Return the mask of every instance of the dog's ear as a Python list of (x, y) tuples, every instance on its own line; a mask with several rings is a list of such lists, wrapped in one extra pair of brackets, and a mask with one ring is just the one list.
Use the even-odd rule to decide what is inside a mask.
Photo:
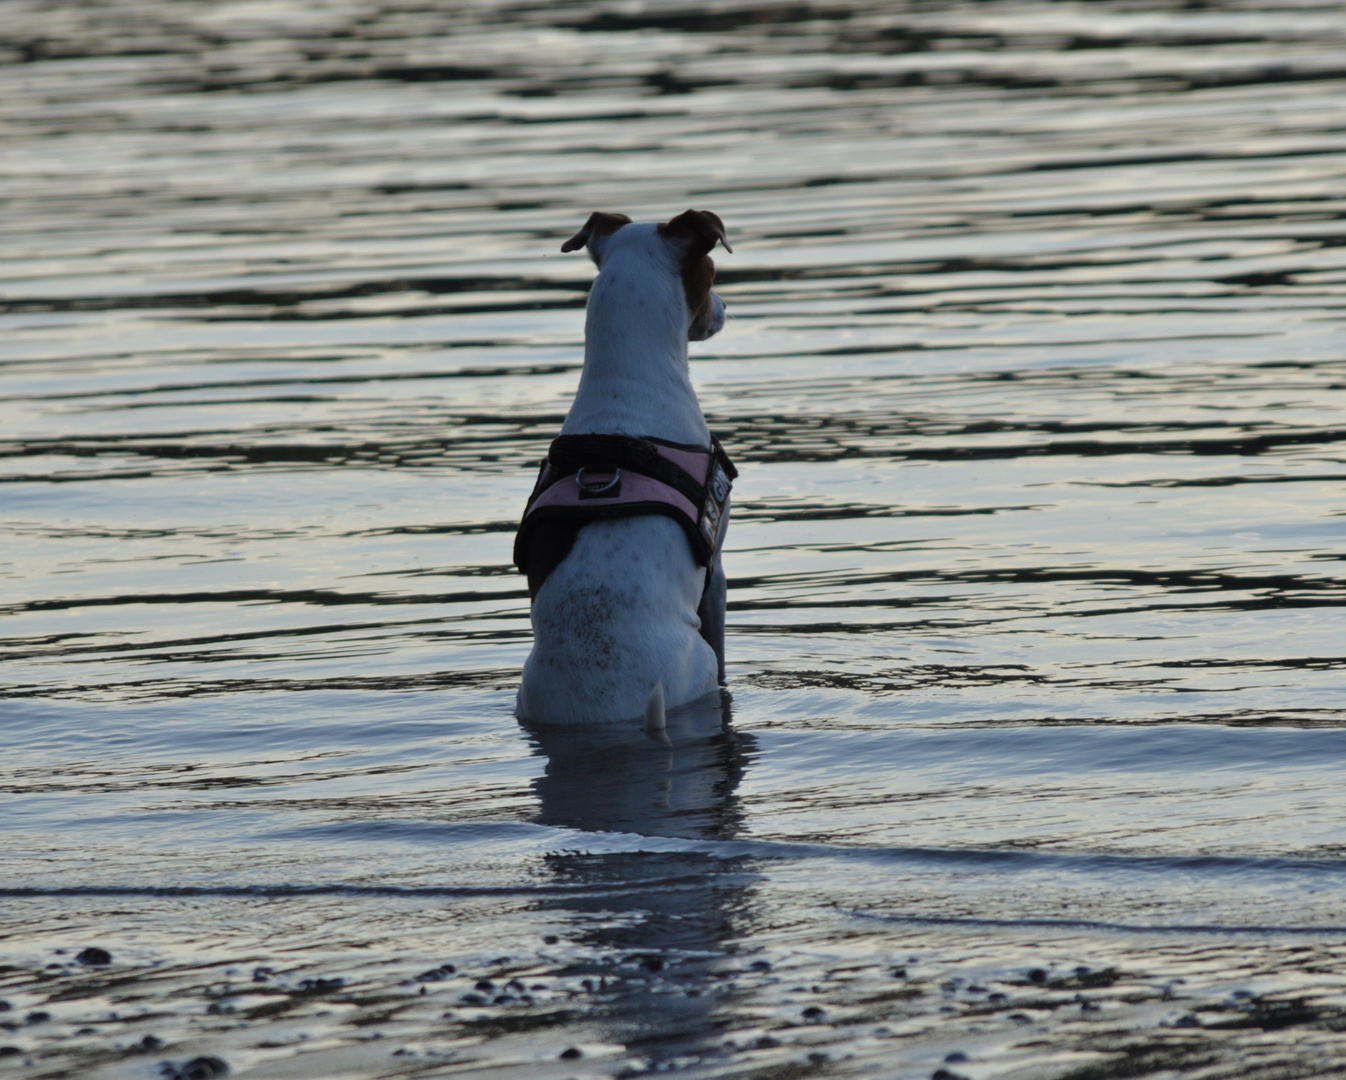
[(719, 241), (727, 251), (732, 252), (723, 223), (717, 215), (711, 212), (690, 209), (657, 227), (660, 235), (676, 243), (686, 245), (684, 258), (688, 260), (698, 259), (711, 251)]
[(593, 212), (581, 230), (564, 243), (561, 248), (562, 252), (571, 252), (587, 246), (591, 257), (596, 265), (600, 263), (602, 246), (609, 236), (625, 225), (631, 223), (631, 218), (625, 215), (603, 212)]

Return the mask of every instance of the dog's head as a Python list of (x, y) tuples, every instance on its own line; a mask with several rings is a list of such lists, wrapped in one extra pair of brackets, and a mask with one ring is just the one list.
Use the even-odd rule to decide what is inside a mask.
[[(716, 334), (724, 325), (725, 307), (719, 296), (713, 292), (714, 264), (708, 253), (719, 243), (732, 253), (722, 221), (714, 212), (690, 210), (654, 227), (655, 236), (667, 247), (670, 265), (678, 267), (689, 318), (688, 340), (703, 340)], [(633, 221), (625, 215), (601, 212), (594, 212), (581, 230), (563, 244), (561, 250), (567, 253), (585, 247), (601, 272), (605, 254), (616, 235)]]

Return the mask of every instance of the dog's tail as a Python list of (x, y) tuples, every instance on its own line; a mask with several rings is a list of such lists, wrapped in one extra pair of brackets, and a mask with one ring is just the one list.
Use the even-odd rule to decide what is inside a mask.
[(658, 740), (666, 740), (666, 721), (664, 688), (661, 681), (657, 681), (648, 698), (645, 710), (645, 732), (652, 738)]

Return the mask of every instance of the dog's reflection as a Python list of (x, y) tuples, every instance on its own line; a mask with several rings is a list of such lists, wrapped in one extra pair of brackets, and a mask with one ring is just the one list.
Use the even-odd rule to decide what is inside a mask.
[(534, 783), (541, 805), (538, 823), (602, 832), (626, 832), (649, 836), (727, 838), (737, 831), (735, 788), (741, 778), (750, 737), (733, 732), (728, 694), (718, 693), (668, 713), (666, 731), (650, 736), (638, 726), (589, 730), (535, 729), (532, 734), (539, 751), (548, 758), (545, 774)]
[[(608, 1042), (622, 1042), (631, 1056), (652, 1067), (688, 1056), (703, 1059), (717, 1055), (724, 1038), (726, 975), (740, 963), (729, 956), (729, 942), (746, 933), (752, 883), (742, 860), (717, 851), (715, 842), (733, 839), (740, 827), (736, 790), (755, 747), (752, 737), (733, 731), (727, 694), (669, 712), (665, 737), (655, 740), (638, 728), (629, 732), (533, 731), (538, 751), (548, 758), (545, 774), (534, 782), (540, 801), (539, 823), (619, 836), (594, 836), (587, 850), (547, 856), (556, 884), (574, 887), (543, 902), (549, 910), (563, 909), (572, 929), (567, 938), (587, 955), (567, 971), (593, 987), (593, 1019)], [(638, 837), (712, 841), (704, 847), (641, 843)]]

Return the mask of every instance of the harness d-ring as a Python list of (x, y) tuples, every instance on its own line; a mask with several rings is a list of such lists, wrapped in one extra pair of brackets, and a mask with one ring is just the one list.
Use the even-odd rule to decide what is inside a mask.
[(583, 478), (585, 468), (581, 467), (576, 471), (575, 480), (578, 486), (587, 494), (591, 496), (597, 496), (619, 486), (621, 478), (621, 468), (615, 468), (613, 477), (609, 481), (599, 484), (586, 484)]

